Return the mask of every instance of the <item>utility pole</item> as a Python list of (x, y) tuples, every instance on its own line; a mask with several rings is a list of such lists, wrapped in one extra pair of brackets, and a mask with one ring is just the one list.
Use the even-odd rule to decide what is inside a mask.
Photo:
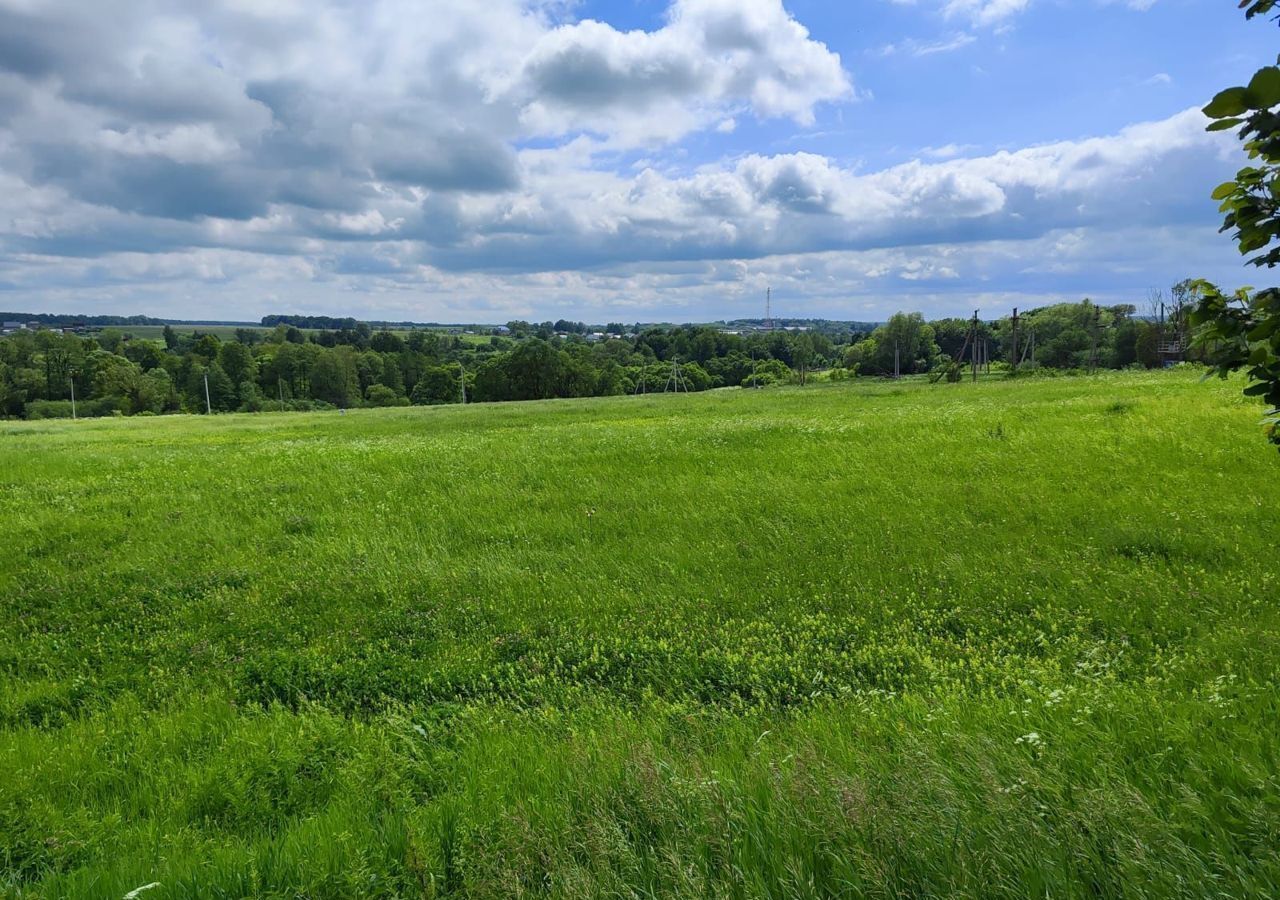
[(203, 375), (204, 386), (206, 397), (207, 414), (211, 414), (211, 402), (208, 381), (207, 369)]
[(1012, 323), (1012, 345), (1011, 358), (1012, 370), (1016, 373), (1019, 365), (1018, 344), (1019, 330), (1018, 332), (1019, 320), (1018, 308), (1013, 308)]
[(760, 387), (758, 381), (756, 370), (756, 356), (754, 348), (752, 348), (752, 385), (753, 389), (757, 389)]
[(1093, 373), (1096, 369), (1098, 363), (1099, 351), (1099, 344), (1101, 328), (1101, 307), (1094, 306), (1093, 327), (1091, 330), (1091, 349), (1089, 361), (1089, 372)]
[(895, 380), (900, 378), (900, 349), (898, 341), (895, 340), (895, 353), (894, 376)]
[(284, 409), (283, 390), (282, 379), (278, 377), (278, 391), (279, 395), (280, 411), (283, 413)]
[(976, 384), (978, 377), (978, 365), (979, 353), (978, 344), (979, 322), (979, 311), (975, 310), (971, 327), (972, 337), (971, 360), (972, 379)]
[(76, 402), (74, 388), (74, 370), (69, 377), (71, 400), (71, 406), (73, 417), (73, 421), (77, 420), (76, 407)]
[(460, 363), (460, 383), (461, 401), (464, 406), (467, 402), (467, 399), (465, 381), (465, 369)]
[(684, 380), (677, 357), (673, 357), (671, 374), (665, 387), (663, 392), (665, 393), (670, 389), (679, 394), (682, 387), (685, 392), (688, 393), (687, 382)]

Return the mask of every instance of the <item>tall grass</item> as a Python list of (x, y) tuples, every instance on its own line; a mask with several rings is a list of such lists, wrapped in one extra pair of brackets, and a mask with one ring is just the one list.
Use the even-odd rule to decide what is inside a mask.
[(1176, 372), (941, 386), (841, 384), (766, 391), (454, 408), (7, 425), (0, 443), (0, 889), (16, 897), (116, 897), (157, 882), (139, 897), (240, 896), (1269, 896), (1280, 890), (1277, 690), (1280, 503), (1275, 461), (1233, 385), (1204, 385)]

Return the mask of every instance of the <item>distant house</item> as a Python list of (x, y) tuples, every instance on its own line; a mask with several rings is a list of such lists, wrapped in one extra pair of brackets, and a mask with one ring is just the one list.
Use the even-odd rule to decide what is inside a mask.
[(25, 330), (25, 326), (24, 323), (16, 321), (4, 321), (0, 327), (0, 333), (10, 334), (20, 330)]

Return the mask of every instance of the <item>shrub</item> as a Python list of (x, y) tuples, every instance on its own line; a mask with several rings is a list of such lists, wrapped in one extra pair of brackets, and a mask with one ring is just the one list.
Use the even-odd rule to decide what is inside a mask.
[(391, 388), (381, 384), (373, 384), (366, 390), (366, 405), (373, 407), (385, 407), (406, 406), (410, 405), (409, 399), (399, 395)]

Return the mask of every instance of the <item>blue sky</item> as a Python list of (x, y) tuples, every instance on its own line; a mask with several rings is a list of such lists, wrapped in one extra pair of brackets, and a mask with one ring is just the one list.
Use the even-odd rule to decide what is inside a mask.
[(1228, 0), (792, 0), (491, 0), (279, 0), (0, 1), (0, 309), (239, 319), (284, 312), (439, 321), (576, 318), (592, 321), (704, 320), (759, 315), (766, 286), (784, 315), (877, 319), (904, 308), (942, 316), (1083, 298), (1142, 304), (1149, 290), (1191, 276), (1250, 282), (1206, 195), (1241, 164), (1230, 135), (1208, 136), (1195, 109), (1222, 87), (1244, 81), (1278, 49), (1274, 24), (1247, 23)]

